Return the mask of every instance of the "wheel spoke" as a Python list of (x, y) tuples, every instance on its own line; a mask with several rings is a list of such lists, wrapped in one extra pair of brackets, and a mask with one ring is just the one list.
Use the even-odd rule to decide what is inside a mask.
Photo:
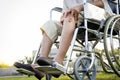
[(88, 70), (89, 66), (91, 65), (91, 61), (92, 59), (88, 57), (84, 57), (86, 56), (82, 57), (78, 58), (79, 59), (75, 62), (74, 69), (75, 74), (74, 72), (76, 80), (83, 80), (87, 78), (90, 80), (95, 80), (96, 74), (96, 72), (95, 65), (92, 66), (92, 69)]

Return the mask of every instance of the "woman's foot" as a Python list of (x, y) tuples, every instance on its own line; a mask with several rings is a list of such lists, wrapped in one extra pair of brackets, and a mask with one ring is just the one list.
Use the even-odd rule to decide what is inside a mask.
[[(39, 57), (37, 60), (37, 63), (41, 66), (50, 66), (48, 65), (53, 66), (54, 66), (54, 63), (60, 64), (59, 63), (51, 59), (43, 57)], [(50, 74), (53, 76), (57, 78), (62, 74)], [(60, 65), (62, 65), (61, 63)], [(52, 67), (51, 66), (51, 68), (52, 68)]]
[(33, 75), (40, 80), (42, 80), (40, 79), (44, 77), (44, 74), (41, 72), (35, 69), (29, 64), (23, 64), (16, 62), (15, 61), (14, 66), (18, 68), (22, 68), (32, 72), (36, 75)]
[(63, 64), (62, 60), (61, 62), (56, 60), (52, 60), (52, 59), (44, 57), (40, 57), (37, 59), (37, 63), (41, 66), (47, 66), (51, 65), (52, 67), (52, 64), (56, 62), (61, 65), (63, 65)]
[(54, 61), (51, 61), (53, 60), (45, 57), (40, 57), (37, 59), (37, 63), (41, 66), (47, 66), (52, 65)]

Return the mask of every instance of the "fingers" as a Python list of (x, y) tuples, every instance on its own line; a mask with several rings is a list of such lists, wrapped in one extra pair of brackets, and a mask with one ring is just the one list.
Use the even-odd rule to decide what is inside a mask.
[(64, 15), (65, 17), (65, 18), (71, 14), (71, 10), (67, 10), (69, 11), (66, 11)]
[(63, 14), (63, 18), (61, 22), (63, 25), (64, 21), (64, 20), (68, 20), (70, 22), (74, 20), (76, 24), (78, 20), (78, 15), (79, 15), (78, 11), (74, 9), (71, 9), (69, 10), (64, 13)]
[(65, 12), (64, 11), (63, 15), (60, 20), (60, 21), (63, 26), (63, 23), (65, 19), (66, 18), (70, 15), (71, 11), (69, 10)]
[(74, 18), (76, 22), (78, 20), (78, 16), (79, 14), (75, 9), (71, 9), (71, 14)]

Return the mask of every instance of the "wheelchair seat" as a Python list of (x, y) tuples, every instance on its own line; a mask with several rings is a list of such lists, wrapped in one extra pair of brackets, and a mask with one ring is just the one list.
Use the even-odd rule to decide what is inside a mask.
[[(104, 33), (105, 23), (100, 29), (100, 24), (97, 24), (89, 22), (88, 23), (87, 26), (88, 24), (88, 29), (94, 30), (95, 32), (95, 33), (88, 32), (88, 41), (92, 41), (98, 39), (100, 37), (96, 35), (96, 33), (96, 31), (98, 35), (100, 32)], [(77, 38), (83, 41), (85, 40), (85, 29), (83, 25), (84, 25), (84, 21), (79, 27), (79, 29), (78, 33)], [(117, 32), (113, 30), (113, 35), (116, 35), (117, 33)], [(111, 29), (109, 29), (108, 32), (109, 35), (111, 30)], [(82, 28), (82, 26), (83, 26), (83, 27)]]
[[(82, 28), (82, 24), (83, 26), (84, 24), (83, 22), (79, 28), (79, 29), (78, 33), (77, 38), (83, 41), (85, 40), (85, 30), (84, 25)], [(101, 25), (89, 22), (88, 23), (88, 29), (96, 30), (100, 28), (98, 27)], [(96, 40), (97, 36), (94, 34), (90, 32), (88, 32), (88, 39), (89, 41), (94, 40)], [(103, 31), (103, 29), (100, 30)]]

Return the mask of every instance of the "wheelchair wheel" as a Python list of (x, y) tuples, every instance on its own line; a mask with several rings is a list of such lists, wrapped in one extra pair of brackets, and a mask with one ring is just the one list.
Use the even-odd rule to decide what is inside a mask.
[(120, 15), (115, 15), (111, 17), (110, 17), (106, 23), (104, 31), (104, 47), (105, 51), (108, 61), (111, 66), (111, 67), (116, 74), (120, 77)]
[(108, 61), (107, 62), (103, 60), (103, 58), (106, 59), (106, 56), (101, 54), (102, 53), (97, 53), (96, 51), (96, 55), (95, 55), (98, 60), (101, 64), (102, 68), (104, 71), (104, 72), (109, 73), (113, 73), (113, 69), (112, 71), (110, 64), (109, 66)]
[(84, 56), (83, 57), (79, 57), (76, 61), (74, 65), (74, 71), (75, 79), (78, 80), (85, 80), (83, 79), (91, 80), (95, 80), (96, 76), (96, 69), (94, 64), (90, 70), (87, 69), (90, 67), (92, 60), (90, 57)]

